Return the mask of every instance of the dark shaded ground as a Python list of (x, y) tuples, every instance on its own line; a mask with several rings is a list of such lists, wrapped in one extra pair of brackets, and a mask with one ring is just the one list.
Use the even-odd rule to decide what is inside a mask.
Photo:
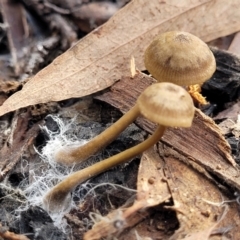
[[(96, 189), (95, 195), (91, 194), (86, 196), (87, 190), (80, 191), (82, 200), (79, 206), (64, 217), (69, 225), (64, 231), (54, 226), (53, 221), (43, 209), (37, 206), (30, 206), (20, 212), (15, 210), (27, 202), (24, 190), (24, 186), (35, 183), (31, 172), (41, 161), (40, 157), (33, 151), (33, 144), (41, 151), (49, 137), (44, 131), (40, 131), (39, 124), (55, 132), (59, 131), (58, 125), (48, 114), (58, 114), (64, 119), (71, 119), (78, 111), (77, 128), (73, 130), (80, 139), (88, 139), (99, 133), (109, 124), (113, 122), (122, 115), (116, 110), (100, 102), (87, 97), (80, 99), (73, 99), (61, 102), (36, 106), (21, 110), (16, 113), (11, 113), (0, 118), (0, 143), (1, 147), (0, 164), (2, 175), (0, 189), (0, 221), (3, 227), (15, 233), (25, 234), (29, 239), (82, 239), (82, 234), (91, 227), (92, 221), (89, 217), (89, 213), (98, 211), (103, 215), (108, 213), (110, 209), (117, 208), (122, 205), (135, 194), (131, 192), (120, 188), (114, 188), (108, 185)], [(128, 1), (121, 0), (117, 1), (27, 1), (1, 1), (1, 7), (5, 10), (0, 19), (2, 23), (0, 33), (0, 66), (1, 70), (0, 79), (0, 104), (14, 92), (20, 89), (26, 78), (36, 73), (69, 47), (78, 39), (105, 21), (116, 11)], [(217, 123), (221, 123), (230, 118), (235, 124), (240, 110), (239, 100), (240, 94), (240, 63), (239, 59), (225, 52), (213, 49), (217, 62), (217, 70), (212, 79), (203, 85), (202, 90), (210, 104), (202, 109), (206, 114), (214, 118)], [(138, 165), (138, 159), (125, 166), (120, 166), (91, 180), (92, 185), (107, 182), (122, 185), (135, 190)], [(146, 137), (145, 133), (133, 124), (97, 158), (105, 158), (118, 152), (135, 145)], [(178, 226), (178, 221), (172, 211), (167, 211), (158, 206), (152, 216), (156, 224), (150, 227), (148, 231), (168, 231), (170, 235)], [(233, 155), (237, 162), (240, 163), (240, 153), (239, 138), (230, 126), (225, 135), (231, 146)], [(10, 20), (14, 17), (18, 18), (19, 25), (15, 26), (7, 32), (7, 27), (3, 23), (6, 19)], [(16, 155), (7, 148), (12, 137), (16, 147)], [(19, 134), (19, 129), (25, 138), (23, 140)], [(79, 196), (75, 195), (75, 200), (79, 202)], [(18, 119), (23, 113), (23, 121)], [(12, 39), (19, 39), (14, 42), (10, 45)], [(77, 7), (78, 11), (71, 11)], [(28, 39), (24, 37), (28, 32)], [(17, 27), (22, 31), (16, 31)], [(15, 123), (17, 127), (14, 131)]]

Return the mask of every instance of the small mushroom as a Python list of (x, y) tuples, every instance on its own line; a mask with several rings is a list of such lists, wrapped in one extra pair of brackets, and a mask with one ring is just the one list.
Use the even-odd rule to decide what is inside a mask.
[(176, 31), (171, 31), (158, 35), (153, 41), (147, 48), (144, 55), (144, 59), (145, 67), (154, 78), (159, 82), (170, 82), (174, 83), (178, 85), (185, 86), (197, 84), (201, 84), (207, 80), (212, 76), (216, 69), (216, 62), (213, 54), (207, 45), (202, 40), (195, 36), (191, 34), (186, 32)]
[(143, 142), (133, 147), (111, 157), (94, 164), (91, 166), (74, 173), (69, 176), (49, 191), (44, 198), (44, 208), (51, 212), (57, 212), (67, 208), (69, 204), (69, 200), (71, 199), (70, 194), (75, 188), (75, 187), (88, 179), (97, 175), (117, 165), (125, 162), (140, 154), (158, 142), (161, 137), (162, 137), (166, 127), (189, 127), (191, 126), (195, 110), (192, 99), (185, 89), (172, 83), (166, 83), (157, 83), (148, 87), (139, 97), (135, 106), (134, 107), (134, 112), (140, 113), (149, 120), (159, 124), (157, 128), (153, 134)]

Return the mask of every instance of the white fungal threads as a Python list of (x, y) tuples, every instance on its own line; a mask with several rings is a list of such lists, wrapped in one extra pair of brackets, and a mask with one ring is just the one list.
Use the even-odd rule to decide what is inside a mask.
[(79, 140), (76, 135), (78, 135), (74, 131), (75, 128), (76, 130), (75, 122), (75, 118), (74, 118), (68, 122), (64, 122), (57, 116), (51, 115), (48, 117), (51, 117), (58, 126), (59, 128), (58, 132), (53, 132), (46, 127), (46, 126), (42, 127), (42, 130), (46, 132), (49, 137), (49, 139), (47, 142), (46, 146), (42, 149), (41, 157), (45, 162), (45, 160), (51, 164), (56, 165), (58, 165), (54, 159), (54, 157), (56, 153), (59, 149), (65, 148), (67, 146), (71, 146), (71, 147), (83, 145), (88, 141), (84, 140)]
[[(38, 163), (34, 163), (34, 167), (30, 165), (29, 178), (21, 183), (21, 187), (27, 199), (27, 205), (23, 207), (20, 211), (28, 209), (30, 205), (33, 206), (38, 206), (42, 207), (43, 196), (52, 188), (63, 179), (70, 174), (81, 168), (74, 166), (68, 167), (64, 166), (64, 167), (54, 161), (54, 155), (56, 150), (66, 145), (83, 144), (87, 142), (86, 140), (79, 140), (75, 131), (73, 130), (76, 129), (75, 124), (75, 119), (68, 122), (64, 122), (57, 116), (52, 115), (50, 116), (58, 126), (58, 131), (54, 132), (48, 129), (46, 126), (42, 127), (42, 131), (45, 131), (49, 138), (46, 145), (40, 152), (35, 149), (40, 156), (42, 161)], [(71, 194), (67, 205), (66, 203), (67, 208), (56, 213), (49, 213), (54, 222), (55, 225), (65, 231), (68, 224), (63, 219), (64, 214), (68, 212), (71, 209), (75, 207), (75, 203), (72, 200)], [(83, 183), (78, 191), (78, 195), (82, 190), (87, 191), (91, 188), (88, 183)]]
[[(69, 175), (78, 170), (92, 164), (98, 160), (95, 156), (88, 160), (90, 161), (85, 162), (78, 166), (65, 167), (53, 160), (53, 157), (57, 148), (67, 145), (79, 144), (87, 142), (86, 140), (82, 140), (77, 137), (76, 126), (75, 118), (65, 123), (62, 119), (55, 115), (51, 115), (51, 117), (57, 125), (58, 129), (56, 132), (49, 130), (46, 126), (42, 127), (42, 131), (45, 131), (49, 139), (40, 152), (37, 149), (36, 152), (40, 155), (41, 159), (37, 164), (36, 161), (32, 167), (22, 159), (23, 163), (21, 167), (24, 172), (24, 168), (30, 168), (29, 173), (29, 177), (22, 182), (20, 188), (23, 189), (23, 193), (27, 200), (18, 211), (26, 210), (31, 206), (38, 206), (43, 207), (43, 198), (47, 192)], [(71, 198), (77, 198), (81, 202), (86, 195), (95, 195), (95, 189), (100, 186), (109, 185), (113, 187), (120, 187), (128, 191), (135, 191), (124, 187), (107, 183), (102, 183), (97, 185), (86, 182), (84, 182), (74, 191), (72, 197), (70, 193), (64, 208), (58, 210), (58, 212), (48, 212), (54, 222), (54, 225), (61, 229), (64, 232), (69, 231), (68, 226), (63, 217), (68, 212), (76, 207), (75, 203)], [(86, 225), (93, 224), (90, 219)]]

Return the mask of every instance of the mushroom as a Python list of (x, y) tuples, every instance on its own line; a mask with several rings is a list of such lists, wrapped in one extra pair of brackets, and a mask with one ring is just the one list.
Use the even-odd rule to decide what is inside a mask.
[[(182, 86), (195, 84), (198, 83), (202, 84), (206, 80), (210, 78), (216, 69), (216, 64), (214, 56), (206, 44), (198, 38), (190, 33), (174, 31), (161, 34), (152, 42), (146, 50), (144, 59), (146, 68), (158, 81), (171, 82)], [(107, 129), (97, 136), (95, 137), (85, 144), (80, 146), (64, 146), (56, 152), (54, 157), (56, 162), (66, 165), (70, 165), (84, 161), (108, 145), (129, 125), (140, 115), (138, 106), (134, 106), (132, 109), (116, 122)], [(195, 92), (194, 94), (203, 104), (205, 99), (198, 96), (198, 92)]]
[(69, 206), (70, 197), (70, 193), (74, 190), (76, 186), (82, 183), (88, 179), (97, 175), (117, 165), (125, 162), (140, 154), (158, 142), (161, 137), (162, 137), (166, 127), (189, 127), (191, 126), (195, 110), (192, 99), (186, 90), (181, 87), (171, 83), (162, 82), (154, 84), (145, 89), (145, 90), (139, 97), (136, 104), (130, 112), (134, 111), (134, 114), (141, 114), (146, 118), (158, 124), (157, 128), (153, 134), (143, 142), (133, 147), (113, 156), (94, 164), (91, 166), (76, 172), (68, 176), (68, 177), (58, 184), (47, 193), (44, 198), (44, 208), (51, 212), (56, 212), (61, 211)]
[(207, 45), (202, 40), (195, 36), (187, 32), (175, 31), (166, 32), (157, 36), (147, 48), (145, 51), (144, 58), (145, 67), (154, 78), (159, 82), (170, 82), (174, 83), (178, 85), (185, 86), (197, 84), (201, 84), (207, 80), (212, 76), (216, 69), (216, 62), (213, 54)]

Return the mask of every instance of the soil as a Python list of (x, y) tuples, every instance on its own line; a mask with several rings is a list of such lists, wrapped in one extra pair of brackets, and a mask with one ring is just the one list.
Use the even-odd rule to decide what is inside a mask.
[[(104, 216), (112, 210), (134, 201), (140, 155), (129, 163), (117, 167), (90, 180), (83, 186), (77, 188), (73, 193), (74, 207), (71, 211), (63, 215), (63, 220), (56, 222), (42, 207), (40, 200), (45, 190), (49, 188), (61, 177), (85, 166), (78, 166), (65, 169), (61, 167), (53, 170), (63, 175), (44, 180), (40, 179), (53, 169), (44, 159), (52, 155), (44, 155), (43, 151), (51, 139), (61, 139), (63, 133), (71, 139), (86, 140), (90, 139), (101, 132), (118, 119), (122, 114), (119, 110), (91, 97), (72, 99), (56, 103), (41, 104), (8, 114), (0, 118), (0, 144), (1, 148), (0, 157), (1, 176), (0, 191), (0, 232), (8, 231), (24, 235), (29, 239), (43, 240), (83, 239), (83, 234), (90, 228), (99, 216)], [(73, 44), (77, 40), (104, 22), (116, 11), (129, 1), (86, 1), (52, 1), (48, 4), (43, 1), (21, 1), (14, 6), (14, 11), (19, 12), (24, 8), (30, 16), (20, 16), (21, 19), (28, 19), (27, 27), (23, 22), (23, 31), (18, 37), (25, 35), (26, 27), (31, 29), (31, 39), (25, 55), (22, 51), (23, 46), (16, 43), (15, 50), (11, 48), (5, 31), (1, 29), (0, 55), (2, 59), (0, 65), (2, 71), (1, 76), (0, 104), (16, 91), (20, 90), (26, 79), (44, 67)], [(240, 62), (239, 58), (227, 52), (212, 48), (217, 61), (217, 70), (213, 77), (202, 86), (202, 93), (210, 103), (206, 106), (200, 106), (203, 112), (214, 119), (216, 123), (220, 125), (226, 120), (231, 120), (234, 124), (226, 129), (225, 137), (232, 149), (232, 155), (238, 164), (240, 163), (240, 154), (239, 131), (235, 131), (233, 126), (236, 122), (240, 111), (239, 99), (240, 95)], [(160, 205), (149, 210), (149, 214), (138, 226), (139, 234), (151, 233), (152, 239), (161, 239), (161, 232), (170, 237), (179, 227), (179, 222), (174, 211)], [(147, 137), (147, 133), (133, 123), (111, 144), (99, 154), (90, 159), (88, 164), (104, 159), (139, 143)], [(83, 18), (76, 12), (65, 17), (60, 14), (74, 7), (73, 2), (85, 13)], [(18, 60), (15, 65), (6, 67), (6, 63), (16, 54)], [(36, 47), (38, 40), (42, 39), (42, 52)], [(95, 9), (102, 8), (101, 14), (97, 15)], [(70, 126), (66, 129), (62, 129), (62, 124)], [(6, 4), (6, 8), (12, 8), (12, 4)], [(19, 235), (9, 239), (21, 239)], [(29, 191), (28, 186), (34, 187)], [(133, 239), (139, 239), (134, 235)], [(0, 16), (2, 21), (4, 16)]]

